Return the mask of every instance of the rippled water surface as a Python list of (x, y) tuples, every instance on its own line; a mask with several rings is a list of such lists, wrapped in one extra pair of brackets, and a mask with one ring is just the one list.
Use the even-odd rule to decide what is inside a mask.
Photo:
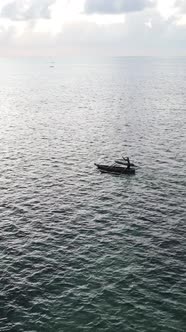
[[(70, 332), (93, 331), (184, 332), (186, 324), (186, 136), (186, 59), (126, 58), (119, 58), (102, 61), (68, 61), (56, 60), (51, 68), (51, 59), (19, 60), (0, 59), (0, 272), (0, 332)], [(135, 176), (118, 176), (98, 173), (93, 162), (112, 162), (122, 155), (129, 155), (138, 166)]]

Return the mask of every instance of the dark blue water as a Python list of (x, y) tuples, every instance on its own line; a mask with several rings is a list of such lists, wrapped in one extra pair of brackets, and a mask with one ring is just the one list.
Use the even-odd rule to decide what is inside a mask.
[[(184, 332), (186, 324), (186, 120), (186, 58), (117, 58), (97, 61), (78, 60), (74, 61), (55, 59), (51, 69), (51, 59), (0, 59), (0, 275), (0, 331), (25, 332), (60, 332), (93, 331)], [(93, 162), (112, 162), (122, 155), (129, 156), (138, 166), (135, 176), (118, 176), (98, 173)]]

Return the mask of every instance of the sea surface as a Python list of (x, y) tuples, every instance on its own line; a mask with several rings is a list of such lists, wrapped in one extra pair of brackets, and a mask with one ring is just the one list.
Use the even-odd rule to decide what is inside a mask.
[[(6, 332), (162, 332), (186, 332), (186, 58), (145, 58), (127, 57), (100, 59), (64, 59), (46, 58), (0, 59), (0, 332)], [(95, 167), (94, 162), (111, 163), (122, 156), (129, 156), (137, 166), (135, 176), (101, 174)]]

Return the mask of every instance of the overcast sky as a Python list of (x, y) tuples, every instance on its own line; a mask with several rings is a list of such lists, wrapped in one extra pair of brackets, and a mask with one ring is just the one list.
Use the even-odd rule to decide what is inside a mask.
[(186, 55), (186, 0), (0, 0), (0, 56), (35, 55), (45, 55), (49, 56), (62, 55), (69, 56), (94, 55), (98, 56), (147, 55)]

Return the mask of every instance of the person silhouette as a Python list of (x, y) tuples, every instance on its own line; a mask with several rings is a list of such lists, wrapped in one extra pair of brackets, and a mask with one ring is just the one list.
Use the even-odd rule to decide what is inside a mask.
[(125, 157), (127, 158), (122, 158), (127, 161), (127, 169), (130, 169), (131, 164), (130, 161), (129, 157)]

